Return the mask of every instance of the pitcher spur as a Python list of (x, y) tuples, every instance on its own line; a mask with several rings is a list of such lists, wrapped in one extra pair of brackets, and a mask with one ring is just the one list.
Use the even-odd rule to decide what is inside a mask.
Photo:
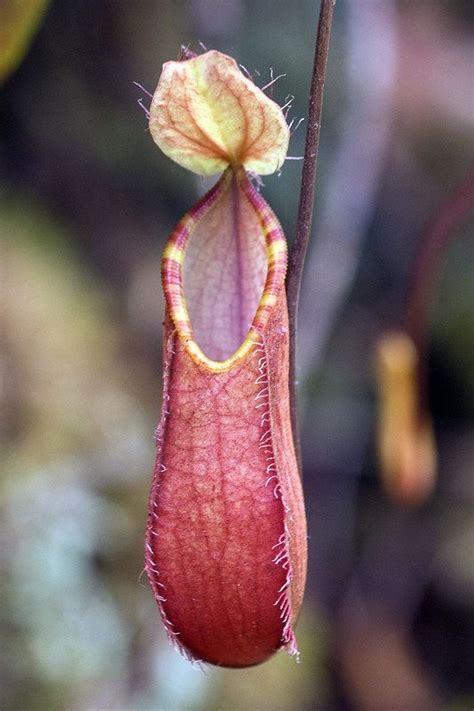
[(297, 653), (294, 626), (302, 601), (306, 571), (306, 525), (302, 492), (291, 433), (288, 385), (288, 320), (284, 284), (287, 262), (286, 241), (277, 218), (252, 183), (248, 171), (262, 175), (278, 171), (285, 159), (290, 134), (282, 110), (243, 74), (233, 59), (214, 50), (187, 60), (165, 63), (150, 109), (150, 132), (163, 152), (184, 167), (203, 176), (224, 172), (214, 187), (185, 214), (169, 238), (163, 254), (162, 279), (165, 298), (163, 409), (157, 432), (157, 458), (150, 497), (145, 550), (146, 571), (170, 639), (187, 658), (230, 667), (243, 667), (261, 663), (281, 648)]

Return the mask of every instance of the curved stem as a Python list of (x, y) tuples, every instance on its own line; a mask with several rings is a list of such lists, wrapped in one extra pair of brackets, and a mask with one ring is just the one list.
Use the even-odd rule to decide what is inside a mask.
[(474, 200), (474, 167), (455, 189), (442, 204), (422, 234), (407, 294), (405, 312), (404, 327), (417, 348), (420, 395), (422, 405), (426, 405), (426, 367), (427, 359), (426, 354), (429, 328), (430, 308), (434, 288), (443, 262), (442, 258), (449, 243), (457, 236), (456, 228), (467, 216), (473, 208)]
[(294, 442), (299, 468), (301, 473), (301, 451), (297, 412), (296, 389), (296, 338), (297, 314), (304, 261), (310, 237), (313, 213), (316, 174), (324, 88), (334, 4), (336, 0), (321, 0), (309, 101), (308, 122), (305, 145), (301, 187), (295, 238), (289, 257), (287, 292), (290, 335), (290, 369), (289, 373), (291, 418)]

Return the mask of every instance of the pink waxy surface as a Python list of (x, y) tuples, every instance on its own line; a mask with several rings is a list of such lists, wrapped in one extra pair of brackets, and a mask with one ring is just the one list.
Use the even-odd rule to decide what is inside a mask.
[(246, 360), (224, 373), (209, 373), (193, 361), (167, 321), (166, 340), (167, 377), (165, 399), (170, 408), (161, 421), (159, 436), (161, 443), (150, 501), (150, 514), (147, 541), (147, 571), (159, 601), (165, 624), (177, 645), (194, 658), (225, 666), (245, 666), (261, 662), (282, 646), (294, 650), (293, 623), (301, 605), (306, 565), (306, 533), (302, 493), (293, 451), (286, 398), (287, 348), (286, 306), (283, 293), (259, 345), (255, 347)]

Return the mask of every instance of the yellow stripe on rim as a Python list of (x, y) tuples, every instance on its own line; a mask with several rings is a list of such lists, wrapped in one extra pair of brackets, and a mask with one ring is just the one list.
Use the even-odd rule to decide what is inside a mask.
[(264, 293), (261, 298), (259, 305), (259, 307), (262, 306), (272, 306), (276, 304), (277, 300), (277, 295), (273, 293)]
[[(267, 254), (269, 261), (274, 261), (281, 255), (287, 253), (287, 248), (286, 243), (280, 239), (276, 239), (267, 245)], [(265, 232), (268, 234), (274, 230), (274, 226)]]
[(223, 361), (216, 361), (209, 358), (205, 355), (197, 343), (193, 339), (185, 340), (185, 347), (193, 359), (198, 365), (202, 365), (212, 372), (217, 373), (226, 371), (245, 357), (253, 346), (260, 342), (255, 327), (251, 326), (249, 331), (245, 339), (236, 351), (227, 359)]
[(177, 247), (173, 242), (168, 242), (164, 250), (163, 255), (163, 259), (171, 259), (176, 262), (182, 265), (184, 261), (184, 251), (182, 247)]

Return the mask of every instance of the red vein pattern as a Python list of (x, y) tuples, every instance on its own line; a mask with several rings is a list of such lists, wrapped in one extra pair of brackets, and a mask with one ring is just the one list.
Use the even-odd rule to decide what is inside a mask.
[[(279, 222), (242, 168), (234, 174), (229, 168), (218, 182), (177, 225), (165, 248), (162, 271), (167, 308), (164, 339), (164, 375), (162, 416), (157, 431), (157, 456), (150, 498), (145, 551), (146, 570), (169, 638), (186, 658), (228, 667), (243, 667), (261, 663), (281, 647), (296, 655), (297, 649), (293, 629), (301, 605), (306, 573), (306, 526), (303, 499), (291, 432), (288, 390), (288, 321), (284, 282), (286, 267), (286, 243)], [(194, 228), (225, 193), (233, 179), (237, 181), (241, 196), (255, 211), (266, 244), (267, 272), (263, 293), (245, 341), (224, 361), (210, 360), (195, 342), (183, 290), (182, 272), (187, 242)]]

